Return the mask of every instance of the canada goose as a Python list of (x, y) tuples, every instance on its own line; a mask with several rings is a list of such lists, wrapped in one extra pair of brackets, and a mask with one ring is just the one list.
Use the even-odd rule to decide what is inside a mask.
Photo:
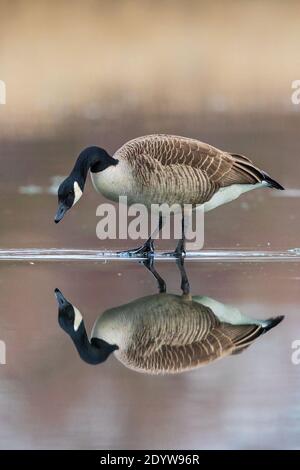
[[(195, 139), (170, 135), (156, 134), (137, 138), (126, 143), (116, 151), (112, 158), (103, 148), (94, 146), (87, 148), (81, 152), (70, 175), (60, 184), (58, 191), (58, 208), (55, 218), (56, 224), (60, 221), (68, 210), (77, 203), (83, 193), (88, 171), (90, 170), (93, 184), (96, 190), (112, 201), (118, 201), (119, 196), (127, 196), (128, 204), (141, 203), (150, 208), (151, 204), (159, 204), (166, 203), (170, 206), (178, 203), (182, 208), (184, 204), (203, 205), (205, 211), (209, 211), (240, 196), (242, 193), (265, 186), (282, 190), (284, 188), (267, 174), (254, 165), (247, 157), (240, 155), (223, 151)], [(150, 237), (142, 247), (130, 252), (143, 254), (153, 251), (153, 238)], [(184, 233), (182, 242), (178, 246), (177, 254), (184, 250)], [(161, 221), (159, 229), (163, 226)]]
[(244, 317), (237, 309), (227, 307), (211, 299), (195, 297), (191, 300), (187, 300), (180, 296), (169, 294), (156, 294), (140, 298), (129, 303), (106, 311), (96, 320), (91, 333), (91, 341), (89, 341), (81, 314), (77, 308), (67, 301), (61, 292), (56, 288), (56, 294), (59, 306), (59, 324), (71, 337), (80, 356), (84, 361), (90, 364), (96, 364), (104, 362), (113, 351), (115, 357), (128, 368), (141, 372), (145, 372), (153, 374), (182, 372), (207, 364), (217, 359), (240, 352), (252, 344), (254, 340), (274, 327), (284, 318), (281, 316), (265, 320), (255, 320)]
[[(89, 364), (97, 364), (105, 361), (113, 351), (116, 358), (127, 367), (136, 371), (153, 374), (176, 373), (192, 369), (229, 355), (239, 353), (252, 344), (254, 340), (274, 327), (282, 320), (283, 316), (262, 320), (253, 320), (242, 315), (238, 309), (224, 305), (210, 298), (197, 296), (192, 298), (189, 294), (189, 290), (182, 276), (183, 295), (179, 296), (165, 293), (165, 284), (161, 283), (162, 279), (156, 275), (161, 293), (140, 298), (129, 303), (106, 311), (98, 317), (93, 327), (90, 342), (87, 335), (82, 316), (78, 309), (65, 299), (62, 293), (56, 288), (55, 292), (58, 303), (60, 326), (70, 335), (81, 358)], [(145, 262), (152, 266), (151, 271), (155, 272), (153, 260)], [(181, 259), (181, 274), (183, 275), (184, 267)]]

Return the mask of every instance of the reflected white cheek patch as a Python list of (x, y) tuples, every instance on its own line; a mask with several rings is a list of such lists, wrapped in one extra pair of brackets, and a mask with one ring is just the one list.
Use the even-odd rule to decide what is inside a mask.
[(78, 183), (75, 180), (74, 185), (74, 199), (73, 206), (78, 202), (82, 195), (83, 194), (80, 188)]
[(74, 311), (75, 315), (74, 322), (74, 331), (77, 331), (83, 319), (81, 314), (79, 310), (75, 307), (73, 306)]

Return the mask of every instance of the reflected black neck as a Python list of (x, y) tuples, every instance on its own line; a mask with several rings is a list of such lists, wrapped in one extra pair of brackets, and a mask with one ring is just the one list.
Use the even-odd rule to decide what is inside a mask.
[(71, 335), (70, 335), (79, 354), (82, 360), (89, 364), (95, 365), (104, 362), (112, 352), (119, 348), (113, 344), (112, 345), (101, 339), (96, 338), (92, 338), (90, 343), (85, 328), (83, 321), (79, 327), (78, 331)]
[(93, 146), (87, 148), (81, 152), (79, 156), (71, 173), (75, 180), (81, 183), (81, 189), (83, 189), (87, 176), (88, 171), (91, 170), (92, 173), (96, 173), (104, 170), (110, 166), (118, 165), (118, 160), (113, 158), (103, 149), (99, 147)]

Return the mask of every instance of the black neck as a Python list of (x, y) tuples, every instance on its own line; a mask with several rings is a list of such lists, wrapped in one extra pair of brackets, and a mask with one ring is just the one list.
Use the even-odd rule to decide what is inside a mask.
[(81, 152), (79, 156), (71, 173), (75, 180), (79, 182), (82, 190), (83, 190), (84, 186), (87, 176), (89, 169), (92, 173), (96, 173), (104, 170), (110, 166), (118, 164), (118, 160), (113, 158), (103, 149), (99, 147), (93, 146), (87, 148)]
[(78, 352), (81, 359), (87, 363), (95, 365), (104, 362), (112, 352), (118, 348), (117, 346), (111, 345), (105, 341), (97, 338), (92, 338), (91, 343), (89, 340), (85, 328), (83, 321), (79, 327), (78, 331), (71, 335), (70, 335)]

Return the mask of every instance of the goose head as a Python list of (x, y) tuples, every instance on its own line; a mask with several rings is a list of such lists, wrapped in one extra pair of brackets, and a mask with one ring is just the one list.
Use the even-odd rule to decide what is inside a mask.
[(101, 172), (110, 166), (117, 165), (118, 160), (111, 157), (103, 148), (93, 146), (85, 149), (79, 154), (74, 167), (70, 174), (60, 185), (58, 189), (58, 209), (54, 220), (56, 224), (63, 218), (67, 211), (77, 203), (82, 196), (87, 176), (89, 170), (94, 173)]
[(71, 175), (63, 181), (59, 187), (58, 192), (58, 208), (57, 212), (55, 216), (55, 223), (58, 223), (64, 216), (66, 212), (78, 202), (81, 197), (83, 193), (83, 188), (78, 181), (74, 178), (75, 177)]
[(78, 331), (82, 322), (83, 322), (83, 318), (79, 310), (68, 301), (57, 287), (55, 290), (55, 295), (57, 300), (58, 306), (58, 320), (59, 324), (63, 330), (71, 336), (74, 336)]
[(60, 326), (71, 338), (82, 360), (90, 364), (98, 364), (104, 362), (112, 352), (118, 349), (118, 346), (110, 344), (102, 339), (96, 338), (92, 338), (91, 343), (89, 340), (86, 331), (82, 316), (79, 310), (69, 302), (57, 287), (54, 292), (58, 303), (58, 321)]

